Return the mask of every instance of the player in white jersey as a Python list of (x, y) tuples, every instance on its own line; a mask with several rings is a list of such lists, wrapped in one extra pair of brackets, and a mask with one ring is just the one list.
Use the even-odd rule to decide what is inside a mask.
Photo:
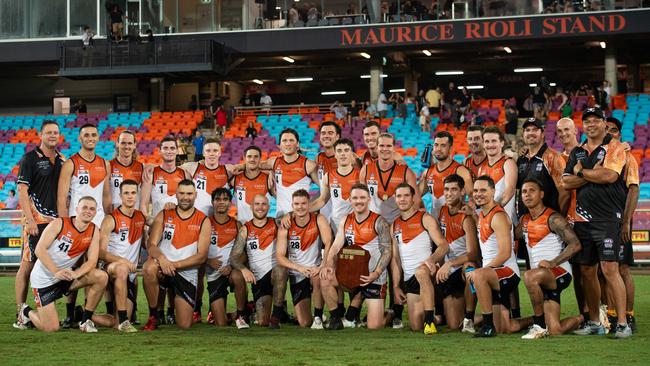
[(221, 145), (216, 139), (210, 138), (205, 141), (203, 148), (203, 153), (204, 161), (198, 162), (187, 162), (180, 166), (191, 176), (196, 186), (197, 192), (195, 207), (207, 216), (211, 215), (212, 205), (212, 201), (211, 196), (215, 189), (224, 187), (228, 188), (228, 183), (230, 179), (234, 174), (236, 170), (236, 166), (229, 164), (220, 165)]
[[(35, 251), (38, 258), (30, 277), (30, 281), (34, 292), (37, 309), (33, 310), (25, 303), (21, 304), (17, 320), (22, 324), (32, 323), (37, 329), (48, 332), (53, 332), (59, 330), (59, 323), (55, 301), (70, 291), (82, 288), (87, 288), (86, 299), (82, 321), (79, 325), (81, 332), (97, 332), (93, 320), (97, 321), (100, 316), (93, 314), (107, 284), (108, 278), (106, 273), (96, 268), (99, 252), (99, 231), (92, 221), (97, 209), (97, 205), (94, 198), (88, 196), (81, 198), (75, 207), (76, 215), (71, 218), (58, 218), (49, 223), (43, 232), (37, 245)], [(83, 255), (87, 255), (87, 261), (76, 269), (74, 267)]]
[(113, 209), (118, 207), (121, 203), (120, 192), (120, 186), (123, 181), (129, 179), (136, 181), (138, 185), (138, 192), (135, 209), (140, 207), (140, 186), (145, 165), (137, 160), (137, 143), (135, 133), (130, 130), (124, 130), (119, 134), (115, 150), (115, 157), (110, 162), (110, 183)]
[[(434, 284), (432, 278), (435, 274), (437, 267), (443, 260), (449, 249), (449, 245), (445, 239), (436, 220), (429, 214), (423, 211), (419, 211), (415, 205), (415, 189), (405, 181), (396, 187), (395, 194), (396, 202), (401, 214), (396, 218), (391, 227), (392, 249), (391, 271), (393, 278), (393, 292), (395, 303), (402, 305), (407, 304), (410, 324), (412, 330), (419, 331), (423, 329), (425, 334), (432, 334), (437, 332), (434, 322)], [(436, 246), (435, 253), (432, 249), (434, 242)]]
[[(301, 328), (313, 325), (311, 329), (323, 329), (322, 323), (323, 311), (323, 300), (320, 287), (319, 275), (322, 258), (321, 251), (328, 252), (332, 241), (332, 233), (326, 218), (322, 214), (309, 213), (309, 193), (305, 190), (298, 190), (292, 194), (292, 205), (293, 213), (288, 230), (281, 226), (278, 230), (276, 246), (276, 256), (278, 264), (289, 270), (290, 288), (292, 295), (296, 317)], [(311, 301), (312, 295), (314, 299), (314, 316), (312, 324)]]
[(494, 200), (495, 190), (494, 180), (487, 176), (480, 176), (474, 181), (473, 198), (477, 206), (481, 208), (478, 223), (478, 232), (480, 247), (482, 254), (482, 268), (466, 273), (466, 279), (473, 283), (481, 309), (483, 317), (483, 325), (474, 337), (493, 337), (498, 333), (515, 333), (528, 326), (532, 323), (531, 318), (523, 319), (510, 318), (509, 305), (510, 293), (516, 289), (520, 280), (519, 269), (513, 249), (513, 233), (511, 221), (502, 207)]
[[(253, 219), (241, 227), (235, 244), (230, 254), (230, 261), (233, 271), (240, 271), (246, 282), (252, 284), (252, 290), (255, 304), (257, 321), (259, 325), (264, 327), (268, 326), (273, 329), (279, 328), (280, 319), (284, 312), (283, 303), (286, 290), (287, 272), (283, 267), (277, 266), (276, 257), (276, 237), (278, 225), (273, 218), (268, 217), (269, 205), (267, 197), (262, 195), (258, 195), (253, 198)], [(246, 258), (248, 266), (244, 265)], [(271, 303), (274, 307), (271, 313)]]
[[(172, 136), (166, 136), (161, 140), (160, 147), (160, 157), (163, 163), (159, 166), (147, 166), (144, 171), (141, 195), (140, 210), (146, 215), (148, 225), (151, 225), (151, 221), (164, 209), (172, 209), (177, 203), (177, 197), (176, 192), (179, 182), (184, 179), (191, 179), (190, 175), (181, 168), (176, 166), (176, 160), (178, 153), (178, 149), (177, 140)], [(148, 208), (151, 204), (151, 210)]]
[(530, 296), (534, 313), (533, 318), (533, 325), (522, 339), (533, 339), (542, 338), (549, 334), (554, 335), (563, 334), (577, 328), (584, 319), (581, 315), (560, 320), (560, 296), (562, 291), (570, 285), (572, 279), (571, 268), (568, 260), (581, 249), (581, 245), (575, 233), (564, 217), (559, 213), (543, 205), (544, 188), (541, 182), (534, 179), (528, 179), (523, 182), (521, 190), (522, 200), (528, 211), (522, 218), (515, 232), (516, 237), (525, 238), (532, 268), (524, 273), (524, 280)]
[(136, 302), (137, 285), (136, 280), (138, 262), (144, 230), (145, 221), (144, 216), (141, 212), (135, 209), (138, 193), (138, 184), (135, 180), (127, 179), (120, 184), (120, 205), (111, 213), (106, 216), (102, 223), (100, 234), (100, 258), (103, 262), (103, 268), (109, 275), (117, 310), (118, 330), (129, 333), (137, 331), (129, 320)]
[(237, 312), (235, 322), (239, 330), (249, 327), (245, 318), (245, 310), (247, 295), (245, 280), (239, 271), (233, 271), (230, 262), (230, 254), (241, 226), (239, 222), (228, 214), (231, 204), (232, 196), (231, 191), (223, 187), (214, 190), (212, 195), (213, 213), (210, 217), (211, 229), (211, 238), (206, 265), (207, 285), (211, 311), (208, 317), (208, 324), (211, 318), (216, 325), (221, 326), (227, 325), (226, 303), (228, 295), (228, 286), (234, 286)]
[(438, 218), (441, 228), (449, 245), (449, 250), (444, 263), (436, 273), (436, 281), (443, 298), (442, 302), (448, 329), (453, 330), (462, 327), (462, 332), (475, 333), (473, 322), (476, 300), (465, 280), (463, 274), (463, 267), (468, 266), (476, 267), (479, 258), (478, 240), (477, 236), (476, 223), (472, 215), (468, 215), (464, 212), (465, 180), (455, 173), (444, 178), (444, 189), (445, 203), (441, 208)]
[(59, 217), (67, 217), (74, 216), (76, 212), (76, 205), (80, 198), (87, 196), (93, 197), (97, 203), (97, 212), (92, 222), (99, 227), (104, 217), (105, 208), (110, 210), (112, 203), (109, 179), (110, 164), (102, 158), (96, 155), (95, 150), (96, 145), (99, 140), (98, 128), (90, 123), (80, 127), (78, 139), (81, 143), (81, 149), (63, 164), (58, 184), (57, 197), (57, 208)]
[[(339, 298), (337, 290), (341, 289), (352, 293), (360, 292), (366, 299), (368, 310), (368, 320), (367, 325), (369, 329), (376, 329), (384, 327), (385, 323), (384, 314), (384, 307), (386, 288), (387, 268), (390, 264), (391, 256), (391, 242), (389, 225), (386, 220), (369, 209), (370, 195), (368, 187), (364, 184), (358, 183), (352, 187), (350, 198), (354, 212), (347, 216), (344, 224), (340, 225), (331, 249), (326, 256), (320, 272), (321, 285), (323, 296), (332, 316), (328, 329), (333, 330), (343, 330), (342, 311), (337, 302)], [(340, 252), (346, 244), (360, 247), (369, 254), (368, 269), (368, 275), (361, 275), (356, 288), (345, 288), (340, 284), (336, 273), (337, 259)]]
[(196, 196), (196, 191), (193, 181), (186, 179), (179, 182), (176, 194), (178, 204), (175, 209), (163, 210), (155, 217), (150, 232), (148, 243), (149, 257), (143, 266), (143, 275), (145, 292), (149, 306), (149, 319), (143, 330), (151, 331), (157, 329), (158, 321), (158, 315), (159, 287), (166, 288), (173, 287), (175, 291), (175, 322), (181, 328), (189, 328), (193, 323), (193, 309), (196, 297), (196, 287), (198, 283), (198, 267), (206, 261), (210, 244), (211, 228), (210, 223), (205, 215), (193, 207)]
[(334, 148), (337, 166), (330, 171), (325, 173), (321, 182), (320, 194), (318, 198), (313, 201), (310, 206), (310, 212), (317, 212), (326, 204), (331, 204), (330, 224), (334, 233), (336, 232), (339, 224), (352, 212), (352, 208), (349, 198), (351, 187), (355, 184), (359, 182), (359, 168), (355, 167), (354, 148), (353, 142), (346, 138), (335, 141)]
[(287, 213), (291, 212), (291, 197), (294, 192), (300, 189), (308, 190), (312, 182), (319, 184), (317, 165), (314, 161), (308, 160), (305, 156), (300, 154), (299, 135), (295, 130), (288, 128), (281, 132), (279, 138), (279, 146), (282, 156), (276, 157), (271, 159), (266, 163), (272, 167), (274, 176), (276, 191), (276, 216), (280, 217)]
[[(325, 174), (337, 168), (337, 162), (335, 154), (334, 144), (341, 138), (341, 127), (336, 122), (330, 121), (326, 121), (321, 124), (319, 128), (319, 141), (322, 151), (318, 154), (316, 159), (319, 183), (320, 181), (322, 183)], [(324, 215), (327, 220), (330, 221), (332, 210), (332, 202), (327, 202), (320, 210), (320, 214)]]
[(516, 162), (504, 154), (505, 140), (505, 135), (501, 130), (493, 126), (489, 126), (483, 132), (483, 140), (484, 146), (487, 156), (487, 161), (478, 169), (478, 175), (488, 175), (495, 183), (495, 199), (496, 203), (503, 207), (512, 223), (516, 223), (516, 218), (515, 197), (518, 172)]
[(254, 197), (259, 194), (269, 197), (268, 195), (275, 195), (275, 182), (272, 175), (261, 171), (260, 166), (260, 162), (262, 153), (260, 148), (254, 145), (247, 147), (244, 151), (244, 171), (234, 176), (231, 182), (235, 195), (235, 199), (237, 210), (237, 219), (242, 224), (253, 219), (253, 213), (251, 205)]

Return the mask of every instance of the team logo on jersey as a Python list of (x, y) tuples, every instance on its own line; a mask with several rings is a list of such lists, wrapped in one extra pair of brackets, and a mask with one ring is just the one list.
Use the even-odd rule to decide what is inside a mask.
[(537, 163), (536, 167), (536, 171), (538, 171), (538, 172), (543, 170), (543, 163), (539, 162), (541, 163)]
[(613, 239), (609, 238), (605, 238), (603, 241), (603, 244), (605, 248), (609, 249), (613, 248)]
[(604, 159), (605, 155), (605, 151), (601, 149), (598, 154), (597, 156), (597, 160), (601, 160)]

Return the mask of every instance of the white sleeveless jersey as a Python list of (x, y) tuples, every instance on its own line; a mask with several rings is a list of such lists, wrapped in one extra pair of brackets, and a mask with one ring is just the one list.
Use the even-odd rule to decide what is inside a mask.
[(162, 211), (166, 203), (172, 203), (177, 204), (176, 192), (179, 182), (186, 178), (183, 169), (177, 167), (171, 172), (167, 172), (158, 166), (153, 169), (151, 201), (152, 205), (152, 214), (154, 217), (161, 211)]
[(144, 166), (141, 162), (135, 161), (129, 166), (124, 166), (116, 158), (109, 161), (111, 169), (109, 183), (111, 187), (113, 208), (116, 208), (122, 204), (120, 196), (120, 186), (123, 181), (129, 179), (135, 180), (138, 184), (138, 192), (135, 207), (140, 207), (140, 191)]
[[(479, 175), (487, 175), (491, 177), (495, 184), (495, 201), (501, 202), (501, 200), (504, 195), (506, 189), (505, 168), (504, 169), (505, 163), (509, 158), (503, 156), (491, 166), (487, 160), (479, 169)], [(512, 223), (516, 225), (517, 220), (515, 204), (515, 193), (509, 201), (502, 206), (504, 210), (508, 215)]]
[[(201, 226), (206, 218), (204, 214), (195, 209), (193, 214), (184, 220), (179, 216), (176, 209), (172, 210), (164, 210), (163, 219), (163, 234), (159, 246), (162, 253), (172, 262), (184, 260), (198, 253), (198, 243)], [(198, 267), (192, 267), (175, 271), (194, 286), (198, 285)]]
[(78, 154), (75, 154), (69, 159), (73, 162), (74, 166), (70, 184), (70, 195), (69, 216), (76, 216), (76, 208), (79, 201), (82, 197), (88, 196), (92, 197), (96, 200), (97, 206), (96, 214), (92, 222), (99, 227), (105, 215), (103, 205), (103, 194), (105, 179), (108, 173), (106, 170), (105, 160), (97, 155), (92, 161), (87, 161)]
[(432, 242), (428, 232), (424, 228), (422, 223), (424, 212), (418, 211), (405, 221), (401, 216), (397, 217), (393, 223), (393, 234), (397, 242), (401, 261), (401, 266), (404, 274), (403, 277), (404, 281), (408, 281), (412, 277), (419, 266), (433, 253), (432, 248)]
[(246, 223), (247, 232), (246, 251), (250, 269), (253, 273), (256, 279), (259, 280), (272, 270), (276, 265), (276, 251), (275, 240), (277, 232), (277, 226), (275, 222), (272, 218), (268, 218), (266, 224), (262, 227), (255, 226), (252, 221)]
[[(369, 272), (374, 271), (379, 261), (381, 254), (378, 235), (376, 231), (376, 221), (382, 217), (371, 211), (369, 215), (361, 224), (356, 221), (354, 213), (349, 214), (344, 221), (344, 230), (345, 242), (349, 245), (355, 244), (361, 247), (370, 253), (370, 258), (368, 266)], [(387, 275), (387, 270), (384, 270), (378, 279), (372, 283), (382, 285), (386, 283)]]
[(251, 206), (254, 197), (259, 194), (264, 195), (270, 200), (270, 197), (268, 185), (268, 174), (260, 171), (255, 178), (249, 179), (243, 172), (235, 176), (233, 185), (237, 210), (237, 218), (240, 223), (245, 223), (253, 219), (253, 214)]
[[(220, 225), (211, 215), (210, 219), (211, 227), (211, 237), (208, 255), (208, 259), (221, 257), (222, 267), (230, 264), (229, 258), (238, 234), (237, 222), (234, 218), (230, 217), (228, 221)], [(208, 265), (206, 265), (206, 274), (208, 282), (216, 280), (222, 275), (219, 272)]]
[[(130, 217), (121, 212), (118, 206), (110, 215), (113, 219), (115, 226), (114, 230), (109, 235), (108, 251), (112, 254), (126, 259), (137, 266), (144, 229), (145, 219), (143, 214), (136, 209), (131, 217)], [(129, 277), (132, 282), (135, 278), (137, 273), (129, 273)]]
[[(438, 219), (442, 233), (449, 244), (449, 250), (444, 261), (450, 261), (467, 254), (466, 234), (464, 230), (463, 225), (466, 216), (462, 211), (455, 214), (450, 214), (449, 209), (447, 205), (443, 205), (440, 209)], [(458, 266), (450, 268), (450, 272), (454, 272), (463, 266)]]
[(287, 163), (282, 156), (276, 158), (273, 169), (274, 171), (276, 191), (276, 217), (280, 217), (292, 211), (291, 205), (292, 199), (292, 194), (299, 189), (309, 190), (311, 183), (311, 179), (307, 173), (307, 158), (301, 154), (297, 160), (291, 163)]
[(344, 221), (347, 216), (353, 211), (352, 206), (350, 201), (349, 201), (351, 188), (354, 184), (359, 183), (359, 169), (355, 167), (351, 172), (346, 175), (342, 175), (335, 169), (328, 173), (328, 182), (330, 193), (330, 201), (332, 209), (330, 221), (335, 233), (337, 231), (338, 225)]
[[(320, 237), (320, 233), (317, 222), (317, 213), (311, 213), (308, 223), (303, 227), (298, 226), (293, 219), (287, 235), (287, 257), (292, 263), (307, 267), (316, 267), (320, 265), (322, 260), (321, 254), (322, 244)], [(290, 270), (290, 282), (295, 283), (302, 281), (305, 277), (298, 271)]]
[[(63, 222), (61, 229), (47, 251), (53, 263), (57, 269), (71, 269), (87, 251), (92, 242), (95, 228), (94, 224), (90, 223), (86, 229), (80, 233), (73, 224), (73, 217), (69, 218), (62, 218)], [(41, 289), (58, 283), (60, 280), (38, 259), (35, 264), (30, 276), (31, 287), (37, 289)]]
[(192, 178), (196, 188), (197, 194), (194, 206), (208, 217), (212, 214), (212, 201), (211, 194), (215, 189), (224, 187), (228, 189), (228, 174), (225, 166), (220, 165), (213, 169), (210, 169), (202, 163), (198, 163)]
[[(505, 212), (501, 206), (497, 205), (491, 211), (486, 214), (482, 211), (479, 215), (478, 228), (478, 232), (480, 247), (483, 259), (483, 265), (489, 264), (498, 254), (498, 245), (496, 235), (490, 225), (493, 217), (498, 212)], [(511, 248), (509, 258), (502, 265), (508, 267), (518, 276), (520, 275), (519, 268), (516, 261), (516, 257), (513, 248), (513, 236), (512, 229), (509, 230), (509, 239)]]
[[(562, 252), (564, 245), (561, 239), (558, 235), (551, 231), (548, 223), (552, 214), (556, 212), (548, 207), (538, 218), (533, 220), (528, 212), (521, 219), (522, 226), (530, 259), (530, 264), (532, 269), (539, 267), (539, 263), (543, 260), (549, 261), (554, 259)], [(571, 273), (571, 264), (567, 261), (558, 266)]]

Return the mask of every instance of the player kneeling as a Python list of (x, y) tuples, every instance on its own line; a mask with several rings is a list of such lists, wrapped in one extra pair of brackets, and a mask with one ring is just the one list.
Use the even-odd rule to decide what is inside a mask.
[[(323, 305), (319, 277), (321, 261), (321, 249), (325, 249), (326, 254), (329, 250), (332, 239), (332, 235), (329, 223), (323, 215), (309, 212), (309, 193), (302, 189), (292, 193), (292, 207), (293, 213), (288, 229), (279, 227), (277, 241), (277, 261), (279, 265), (288, 269), (291, 294), (298, 323), (302, 328), (310, 325), (315, 329), (322, 329)], [(312, 325), (311, 303), (312, 291), (314, 295), (314, 317)]]
[[(393, 290), (396, 303), (402, 305), (406, 302), (408, 306), (408, 312), (411, 329), (417, 331), (424, 329), (424, 334), (433, 334), (437, 332), (434, 322), (434, 287), (432, 279), (437, 269), (437, 264), (442, 262), (449, 249), (448, 244), (434, 218), (429, 214), (423, 211), (419, 211), (414, 204), (415, 189), (407, 183), (402, 183), (396, 187), (395, 196), (397, 206), (400, 210), (400, 214), (393, 223), (391, 230), (392, 244), (392, 253), (391, 268), (393, 276)], [(402, 273), (404, 280), (403, 287), (400, 286)], [(433, 243), (438, 247), (432, 252)]]
[(135, 208), (138, 192), (138, 183), (133, 180), (124, 180), (119, 187), (121, 205), (103, 219), (100, 234), (100, 258), (103, 262), (102, 268), (108, 273), (114, 296), (117, 310), (118, 330), (129, 333), (137, 331), (129, 321), (136, 299), (137, 286), (136, 281), (136, 272), (145, 221), (144, 215)]
[(481, 329), (473, 336), (478, 337), (492, 337), (499, 333), (514, 333), (531, 324), (529, 319), (510, 319), (509, 304), (510, 293), (516, 289), (520, 281), (519, 270), (513, 248), (512, 224), (505, 210), (494, 200), (495, 188), (494, 180), (486, 175), (476, 178), (473, 189), (473, 199), (477, 206), (482, 209), (479, 215), (478, 228), (479, 240), (483, 263), (482, 267), (466, 274), (466, 279), (473, 283), (482, 312), (483, 322)]
[(206, 261), (209, 247), (210, 235), (210, 225), (207, 217), (193, 206), (196, 198), (196, 190), (194, 184), (191, 180), (185, 179), (179, 182), (176, 194), (178, 204), (175, 209), (165, 209), (156, 215), (151, 228), (148, 243), (149, 257), (143, 267), (143, 276), (145, 292), (149, 306), (149, 320), (143, 329), (148, 332), (158, 328), (158, 296), (161, 288), (166, 289), (173, 287), (175, 291), (175, 322), (181, 328), (189, 328), (193, 323), (193, 310), (196, 298), (198, 279), (198, 267)]
[(210, 218), (212, 232), (211, 237), (206, 268), (207, 286), (211, 311), (216, 325), (221, 326), (227, 325), (226, 303), (228, 295), (228, 285), (234, 286), (237, 310), (235, 322), (238, 329), (242, 329), (250, 327), (245, 318), (245, 309), (247, 297), (247, 287), (241, 272), (232, 270), (230, 263), (230, 254), (240, 229), (241, 225), (235, 218), (228, 216), (228, 212), (231, 205), (232, 195), (229, 189), (223, 188), (216, 188), (212, 194), (213, 214)]
[[(367, 328), (372, 329), (383, 328), (385, 323), (384, 318), (384, 302), (386, 291), (386, 269), (391, 260), (391, 247), (390, 228), (385, 219), (369, 210), (370, 194), (367, 185), (358, 183), (351, 188), (350, 199), (354, 211), (346, 217), (344, 222), (339, 225), (335, 239), (322, 267), (320, 272), (321, 286), (323, 296), (331, 314), (331, 318), (328, 329), (333, 330), (343, 329), (342, 319), (343, 315), (338, 306), (338, 289), (353, 293), (361, 292), (362, 296), (366, 299), (368, 309), (367, 320)], [(337, 257), (345, 245), (354, 245), (369, 253), (368, 268), (362, 271), (368, 271), (369, 275), (361, 275), (354, 282), (359, 284), (351, 288), (340, 285), (335, 272), (337, 266), (345, 266), (347, 263), (337, 263)], [(350, 270), (354, 273), (359, 268), (342, 268), (343, 271)]]
[(524, 274), (524, 281), (530, 296), (534, 312), (533, 325), (522, 339), (534, 339), (541, 338), (549, 334), (554, 335), (563, 334), (569, 331), (576, 329), (583, 320), (582, 316), (575, 316), (560, 320), (560, 293), (569, 286), (572, 279), (571, 266), (567, 261), (581, 249), (581, 245), (576, 235), (562, 215), (544, 206), (543, 201), (544, 192), (541, 182), (534, 180), (527, 180), (523, 183), (521, 191), (522, 201), (530, 212), (523, 216), (515, 232), (517, 237), (525, 238), (530, 259), (531, 269)]
[[(80, 331), (90, 333), (97, 332), (93, 319), (98, 320), (99, 316), (93, 314), (108, 282), (108, 274), (96, 268), (99, 254), (99, 230), (92, 222), (97, 210), (97, 203), (94, 198), (87, 196), (80, 199), (76, 207), (77, 216), (68, 218), (58, 218), (52, 221), (44, 230), (37, 244), (35, 252), (38, 258), (30, 277), (37, 309), (33, 310), (26, 304), (22, 304), (18, 316), (19, 323), (24, 324), (31, 322), (37, 329), (49, 332), (53, 332), (59, 330), (59, 321), (55, 301), (72, 291), (83, 288), (87, 288), (85, 305), (82, 320), (79, 324)], [(75, 265), (85, 254), (88, 258), (79, 268), (73, 269)], [(109, 316), (103, 319), (100, 323), (112, 322)]]
[(463, 178), (453, 173), (444, 179), (444, 192), (445, 204), (441, 207), (438, 218), (441, 229), (449, 245), (449, 250), (444, 263), (436, 273), (436, 281), (442, 295), (445, 317), (449, 329), (461, 329), (465, 332), (474, 333), (473, 316), (473, 304), (467, 304), (468, 294), (467, 284), (463, 275), (463, 266), (477, 260), (479, 252), (475, 219), (470, 215), (466, 215), (463, 210), (465, 187)]
[[(280, 327), (280, 320), (284, 313), (283, 301), (286, 288), (287, 272), (285, 268), (276, 265), (275, 251), (276, 237), (278, 226), (275, 220), (268, 216), (269, 206), (268, 198), (263, 195), (256, 195), (252, 201), (253, 219), (245, 223), (239, 231), (238, 237), (230, 254), (230, 261), (233, 268), (233, 274), (240, 272), (246, 283), (251, 283), (255, 305), (257, 321), (260, 326), (276, 329)], [(245, 267), (246, 259), (249, 267)]]

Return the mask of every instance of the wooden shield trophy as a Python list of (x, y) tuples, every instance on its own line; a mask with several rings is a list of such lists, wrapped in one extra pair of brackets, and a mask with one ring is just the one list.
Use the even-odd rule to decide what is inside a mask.
[(358, 245), (351, 245), (342, 248), (338, 255), (336, 270), (336, 278), (341, 286), (347, 289), (353, 289), (359, 287), (361, 283), (360, 276), (367, 276), (369, 273), (369, 269), (370, 253)]

